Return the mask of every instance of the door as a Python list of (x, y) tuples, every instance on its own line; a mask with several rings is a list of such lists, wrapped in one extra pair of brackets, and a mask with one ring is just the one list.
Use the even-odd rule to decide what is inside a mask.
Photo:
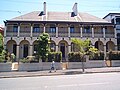
[(16, 46), (18, 45), (14, 44), (13, 45), (13, 52), (16, 57)]
[(65, 43), (61, 43), (60, 46), (60, 50), (62, 53), (62, 59), (65, 59)]
[(25, 59), (28, 55), (28, 44), (24, 44), (23, 56)]

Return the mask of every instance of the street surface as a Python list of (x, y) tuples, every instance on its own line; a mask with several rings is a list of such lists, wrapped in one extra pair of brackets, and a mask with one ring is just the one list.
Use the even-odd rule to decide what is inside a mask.
[(27, 77), (11, 78), (4, 78), (0, 79), (0, 90), (120, 90), (120, 73), (116, 72), (112, 73), (101, 73), (85, 74), (69, 75), (52, 76), (48, 76), (32, 77)]

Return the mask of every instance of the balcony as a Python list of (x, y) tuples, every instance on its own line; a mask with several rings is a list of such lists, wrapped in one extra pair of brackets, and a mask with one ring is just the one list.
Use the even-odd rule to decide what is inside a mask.
[(30, 37), (30, 32), (20, 32), (20, 37)]
[[(97, 38), (103, 38), (103, 32), (94, 32), (94, 37)], [(102, 31), (102, 30), (101, 29), (101, 31)]]
[(68, 33), (58, 33), (58, 37), (68, 37)]
[(81, 37), (81, 34), (79, 33), (70, 33), (70, 37)]
[(92, 33), (83, 33), (82, 36), (87, 38), (88, 37), (92, 37)]
[(114, 33), (106, 33), (105, 36), (107, 38), (114, 38), (115, 37)]
[(7, 32), (6, 35), (8, 37), (17, 37), (17, 32)]

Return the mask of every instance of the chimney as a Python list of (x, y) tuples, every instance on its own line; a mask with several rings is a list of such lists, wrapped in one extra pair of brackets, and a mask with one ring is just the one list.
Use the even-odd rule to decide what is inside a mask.
[(46, 15), (46, 2), (43, 3), (44, 7), (43, 10), (43, 14)]
[(77, 3), (75, 3), (72, 9), (75, 17), (76, 15), (77, 17), (78, 12), (77, 7)]

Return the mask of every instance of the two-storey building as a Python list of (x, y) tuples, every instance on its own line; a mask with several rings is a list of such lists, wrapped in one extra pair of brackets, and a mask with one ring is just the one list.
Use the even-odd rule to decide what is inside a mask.
[(23, 58), (27, 56), (32, 56), (37, 50), (37, 46), (36, 48), (38, 35), (44, 32), (49, 33), (50, 37), (51, 43), (50, 47), (56, 51), (61, 51), (63, 60), (66, 61), (68, 57), (68, 52), (74, 51), (74, 45), (75, 44), (71, 43), (71, 38), (76, 38), (85, 40), (85, 39), (89, 38), (91, 41), (93, 46), (94, 46), (105, 53), (111, 49), (114, 50), (116, 50), (117, 43), (116, 36), (116, 30), (114, 26), (114, 24), (110, 23), (109, 22), (105, 20), (89, 14), (88, 13), (78, 12), (77, 11), (77, 3), (75, 3), (73, 10), (73, 12), (47, 12), (46, 7), (46, 3), (44, 3), (44, 9), (41, 13), (41, 11), (34, 11), (18, 17), (16, 17), (10, 20), (6, 20), (5, 22), (5, 26), (4, 39), (5, 40), (4, 45), (7, 50), (8, 48), (8, 51), (15, 54), (17, 59)]
[(103, 19), (107, 20), (109, 22), (114, 24), (116, 29), (117, 39), (117, 44), (118, 48), (117, 46), (118, 50), (120, 50), (120, 13), (110, 13), (103, 18)]

